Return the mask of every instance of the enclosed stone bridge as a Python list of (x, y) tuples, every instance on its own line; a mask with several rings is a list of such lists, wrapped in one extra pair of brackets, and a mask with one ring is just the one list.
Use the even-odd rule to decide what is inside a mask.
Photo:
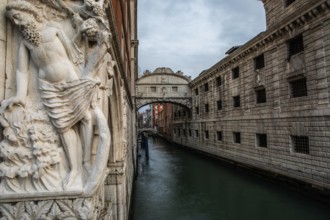
[(153, 73), (146, 71), (143, 76), (137, 79), (136, 84), (136, 108), (138, 109), (148, 104), (155, 103), (171, 103), (179, 105), (184, 107), (190, 110), (192, 105), (191, 100), (191, 89), (189, 85), (190, 77), (186, 76), (180, 71), (174, 73), (170, 68), (166, 68), (157, 68)]

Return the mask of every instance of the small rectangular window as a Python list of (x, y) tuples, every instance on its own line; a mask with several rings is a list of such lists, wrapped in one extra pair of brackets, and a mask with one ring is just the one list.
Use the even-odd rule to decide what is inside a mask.
[(196, 114), (199, 114), (199, 107), (197, 105), (195, 108)]
[(151, 91), (152, 92), (156, 92), (157, 90), (157, 88), (155, 87), (150, 87)]
[(221, 86), (222, 82), (221, 80), (221, 76), (217, 76), (219, 77), (216, 77), (216, 84), (217, 86)]
[(233, 142), (236, 143), (241, 143), (241, 136), (240, 132), (233, 132)]
[(291, 136), (291, 140), (292, 146), (293, 151), (297, 153), (309, 154), (309, 138), (306, 136)]
[(180, 137), (180, 128), (178, 128), (178, 137)]
[(209, 104), (205, 104), (205, 112), (208, 113), (209, 111)]
[(190, 138), (192, 136), (192, 132), (190, 128), (189, 130), (189, 134)]
[(267, 145), (267, 134), (263, 134), (257, 133), (256, 136), (257, 146), (260, 147), (265, 147), (266, 149)]
[(288, 57), (290, 60), (291, 56), (292, 56), (301, 52), (304, 51), (304, 45), (303, 38), (302, 34), (299, 35), (291, 39), (287, 42), (288, 52)]
[(181, 112), (182, 111), (178, 110), (178, 116), (181, 117)]
[(219, 100), (217, 102), (217, 110), (221, 110), (222, 108), (222, 102), (223, 101)]
[(240, 107), (240, 96), (234, 96), (233, 99), (233, 106), (236, 107)]
[(205, 83), (204, 86), (204, 90), (205, 92), (209, 91), (209, 88), (208, 83)]
[(256, 102), (259, 103), (266, 103), (267, 99), (266, 98), (266, 89), (264, 88), (258, 88), (260, 89), (256, 89)]
[(205, 139), (209, 139), (209, 133), (207, 129), (205, 132)]
[(239, 67), (235, 67), (237, 68), (232, 69), (232, 79), (234, 79), (238, 78), (240, 74)]
[(264, 67), (265, 66), (264, 59), (264, 54), (262, 54), (254, 58), (255, 68), (256, 69), (260, 69)]
[(195, 135), (198, 139), (199, 136), (199, 134), (198, 130), (195, 130)]
[(307, 87), (306, 78), (301, 78), (296, 80), (290, 81), (291, 95), (291, 97), (296, 98), (294, 97), (298, 97), (307, 96)]
[(176, 129), (174, 127), (173, 131), (175, 135), (176, 132)]
[(296, 1), (294, 0), (285, 0), (285, 5), (286, 7), (293, 3), (294, 2)]
[(223, 136), (222, 131), (217, 131), (217, 139), (218, 141), (222, 141), (223, 140)]
[(186, 131), (187, 130), (183, 129), (183, 136), (186, 136)]
[(176, 87), (172, 87), (172, 91), (174, 92), (178, 92), (178, 87), (174, 86)]
[(198, 88), (196, 88), (195, 91), (195, 95), (198, 95), (199, 93)]

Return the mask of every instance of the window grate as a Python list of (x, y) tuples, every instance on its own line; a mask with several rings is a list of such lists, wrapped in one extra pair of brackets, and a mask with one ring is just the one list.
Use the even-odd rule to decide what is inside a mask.
[(195, 95), (198, 95), (199, 93), (198, 88), (196, 88), (195, 91)]
[(222, 141), (223, 140), (223, 136), (222, 131), (217, 131), (217, 139), (218, 141)]
[(195, 107), (196, 114), (199, 114), (199, 107)]
[(298, 153), (309, 154), (309, 138), (306, 136), (291, 136), (292, 143), (294, 152)]
[(291, 92), (291, 96), (295, 98), (296, 97), (308, 96), (307, 95), (307, 87), (306, 78), (302, 78), (290, 82)]
[(291, 56), (292, 56), (299, 53), (300, 52), (304, 51), (304, 47), (303, 38), (302, 34), (299, 35), (291, 39), (287, 42), (288, 50), (288, 57), (290, 60)]
[(205, 83), (204, 86), (204, 90), (205, 92), (209, 91), (209, 88), (208, 83)]
[(256, 92), (256, 99), (257, 103), (266, 103), (267, 99), (266, 101), (266, 89), (264, 88), (260, 89), (257, 89)]
[(235, 67), (237, 68), (232, 69), (232, 79), (234, 79), (238, 78), (240, 74), (239, 67)]
[(218, 76), (216, 79), (216, 84), (217, 86), (221, 86), (222, 82), (221, 80), (221, 76)]
[(241, 143), (241, 136), (240, 132), (233, 132), (233, 142), (236, 143)]
[(262, 54), (254, 58), (255, 65), (255, 69), (260, 69), (264, 67), (265, 66), (264, 59), (264, 54)]
[(221, 110), (222, 108), (222, 102), (223, 101), (219, 100), (217, 102), (217, 110)]
[(209, 104), (205, 104), (205, 112), (208, 113), (209, 111)]
[(265, 147), (266, 149), (267, 145), (267, 134), (261, 134), (257, 133), (256, 135), (257, 141), (257, 146), (260, 147)]
[(209, 139), (209, 131), (207, 129), (205, 132), (205, 139)]
[(233, 106), (236, 107), (240, 107), (240, 96), (234, 96), (233, 99)]

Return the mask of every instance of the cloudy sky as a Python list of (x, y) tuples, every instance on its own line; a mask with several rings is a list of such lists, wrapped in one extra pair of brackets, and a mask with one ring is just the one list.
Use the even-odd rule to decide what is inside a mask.
[(139, 49), (139, 73), (141, 74), (146, 70), (154, 71), (158, 67), (169, 67), (175, 72), (180, 70), (194, 78), (205, 69), (209, 68), (225, 56), (225, 52), (233, 46), (243, 44), (255, 36), (260, 32), (265, 30), (265, 16), (262, 2), (258, 0), (138, 0), (138, 27)]

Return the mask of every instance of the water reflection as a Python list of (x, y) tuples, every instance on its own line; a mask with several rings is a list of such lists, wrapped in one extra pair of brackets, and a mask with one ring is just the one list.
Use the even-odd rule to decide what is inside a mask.
[(140, 174), (136, 182), (135, 195), (133, 207), (133, 220), (250, 220), (248, 219), (257, 220), (329, 220), (330, 216), (329, 207), (324, 204), (277, 185), (268, 182), (264, 180), (213, 160), (175, 147), (161, 139), (155, 139), (149, 138), (149, 163), (141, 156), (141, 164)]

